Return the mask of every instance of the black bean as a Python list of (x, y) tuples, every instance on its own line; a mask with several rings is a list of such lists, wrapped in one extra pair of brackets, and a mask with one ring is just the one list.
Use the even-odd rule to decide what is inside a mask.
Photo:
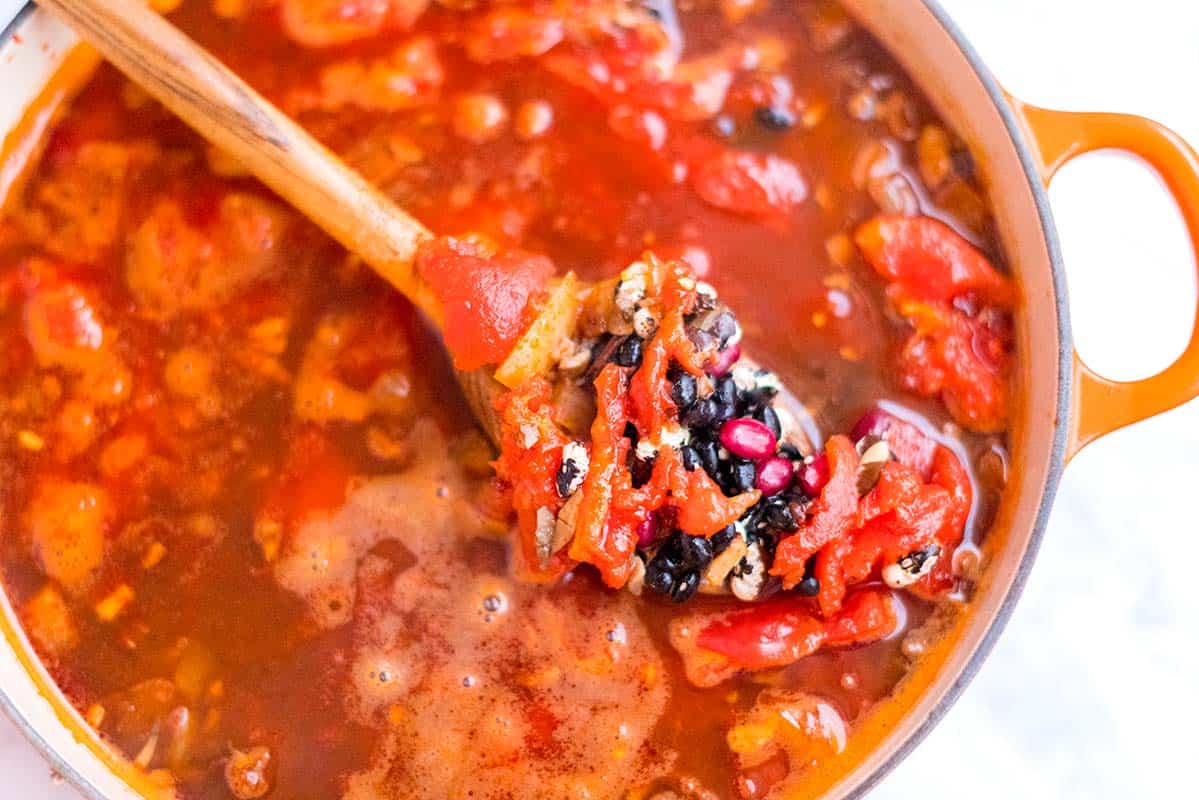
[(754, 486), (756, 477), (756, 467), (752, 461), (736, 458), (726, 463), (724, 467), (724, 489), (733, 495), (752, 490)]
[(714, 554), (718, 554), (724, 551), (738, 535), (735, 525), (729, 525), (712, 536), (710, 540)]
[(698, 590), (700, 582), (700, 572), (693, 571), (685, 574), (677, 581), (671, 594), (671, 599), (676, 603), (682, 603), (692, 598)]
[(761, 552), (762, 558), (768, 570), (770, 565), (773, 561), (777, 545), (777, 541), (775, 537), (767, 532), (758, 532), (752, 536), (754, 542), (758, 545)]
[(682, 562), (678, 549), (678, 543), (676, 538), (672, 535), (662, 541), (651, 561), (672, 572), (676, 571), (681, 566)]
[(735, 465), (737, 473), (742, 485), (746, 487), (746, 491), (753, 488), (753, 484), (756, 479), (756, 465), (753, 460), (734, 457)]
[(717, 381), (716, 389), (711, 398), (715, 403), (715, 418), (716, 422), (722, 423), (736, 416), (738, 408), (738, 390), (735, 383), (731, 377), (726, 376)]
[(655, 557), (647, 565), (643, 584), (659, 594), (670, 595), (674, 587), (675, 579), (673, 571), (665, 568)]
[(688, 445), (681, 448), (680, 453), (681, 460), (684, 467), (688, 472), (692, 471), (701, 466), (701, 461), (699, 456), (694, 447)]
[(794, 513), (795, 507), (806, 503), (809, 499), (802, 489), (794, 487), (780, 496), (780, 501), (786, 503), (792, 507)]
[(648, 483), (652, 476), (654, 465), (657, 458), (643, 459), (635, 455), (634, 451), (631, 450), (627, 462), (627, 466), (629, 470), (633, 488), (639, 488)]
[(688, 330), (688, 337), (698, 352), (704, 352), (717, 347), (717, 341), (716, 337), (706, 331), (700, 330)]
[(579, 466), (573, 461), (566, 458), (562, 463), (557, 473), (555, 482), (557, 491), (559, 496), (564, 498), (568, 496), (571, 484), (579, 474)]
[(923, 569), (924, 565), (928, 560), (940, 556), (941, 547), (937, 544), (932, 544), (922, 549), (909, 553), (900, 560), (900, 566), (916, 575)]
[(639, 432), (635, 425), (631, 422), (627, 422), (621, 435), (630, 440), (631, 447), (635, 447), (639, 439)]
[(754, 416), (766, 425), (774, 435), (777, 441), (782, 436), (781, 423), (777, 414), (771, 405), (767, 404), (761, 408), (759, 412)]
[(764, 106), (755, 108), (754, 115), (759, 124), (772, 131), (784, 131), (793, 127), (795, 123), (795, 118), (788, 110), (771, 106)]
[(816, 596), (820, 590), (820, 581), (815, 575), (816, 561), (816, 557), (812, 555), (805, 564), (804, 576), (797, 586), (799, 594), (809, 597)]
[(742, 392), (742, 402), (748, 410), (745, 412), (749, 415), (755, 416), (761, 412), (766, 407), (770, 406), (777, 392), (773, 388), (767, 387), (759, 387), (754, 389)]
[(792, 531), (798, 528), (798, 524), (788, 504), (773, 502), (766, 506), (763, 515), (763, 520), (768, 527), (780, 531)]
[(798, 496), (793, 494), (783, 496), (792, 517), (796, 522), (796, 526), (807, 518), (806, 508), (809, 504), (807, 498)]
[(731, 376), (723, 376), (717, 381), (714, 395), (721, 404), (733, 406), (737, 403), (738, 397), (738, 388), (735, 382)]
[(677, 571), (678, 567), (682, 564), (682, 559), (679, 548), (679, 538), (682, 534), (678, 531), (673, 531), (669, 536), (664, 539), (659, 547), (655, 557), (672, 565), (671, 567), (672, 571)]
[(799, 449), (793, 444), (789, 442), (783, 442), (779, 448), (779, 454), (793, 461), (799, 461), (803, 459), (803, 456)]
[(746, 511), (741, 520), (748, 535), (752, 535), (763, 527), (762, 517), (764, 510), (764, 506), (761, 500), (759, 502)]
[(615, 363), (623, 367), (635, 368), (640, 366), (642, 360), (643, 348), (643, 340), (639, 337), (635, 335), (630, 335), (621, 344), (617, 349), (614, 358)]
[(719, 452), (717, 444), (711, 440), (704, 439), (693, 441), (692, 446), (699, 457), (701, 464), (706, 472), (715, 479), (719, 469)]
[(682, 423), (694, 431), (708, 429), (719, 421), (719, 406), (716, 400), (710, 397), (699, 400), (692, 404), (682, 416)]
[(711, 333), (716, 336), (722, 349), (724, 348), (730, 338), (735, 335), (738, 328), (735, 318), (731, 312), (726, 311), (717, 315), (710, 325)]
[(697, 386), (695, 378), (691, 374), (683, 373), (674, 382), (671, 392), (671, 397), (680, 413), (691, 406), (697, 399)]
[(711, 543), (707, 538), (700, 536), (691, 536), (684, 534), (679, 537), (679, 550), (684, 566), (701, 570), (705, 569), (711, 561), (714, 555)]
[(772, 400), (778, 394), (778, 388), (770, 383), (763, 384), (757, 383), (763, 379), (760, 374), (755, 380), (755, 387), (752, 392), (764, 402)]

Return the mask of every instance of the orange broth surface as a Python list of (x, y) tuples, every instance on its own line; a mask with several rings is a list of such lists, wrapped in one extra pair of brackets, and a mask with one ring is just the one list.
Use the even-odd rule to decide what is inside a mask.
[[(801, 691), (826, 703), (848, 728), (891, 694), (920, 648), (908, 645), (932, 612), (966, 608), (979, 544), (994, 514), (1008, 465), (1002, 424), (980, 434), (955, 423), (940, 401), (904, 390), (895, 361), (911, 330), (850, 238), (857, 226), (878, 214), (935, 216), (998, 263), (991, 220), (968, 154), (890, 57), (831, 4), (809, 1), (654, 4), (699, 107), (596, 86), (564, 55), (587, 13), (614, 23), (625, 3), (544, 3), (485, 47), (476, 34), (488, 4), (359, 3), (186, 0), (170, 18), (440, 235), (483, 232), (501, 245), (547, 254), (559, 268), (592, 280), (615, 274), (647, 249), (688, 262), (740, 316), (746, 347), (802, 400), (825, 437), (845, 432), (879, 401), (955, 451), (974, 481), (974, 508), (956, 559), (957, 588), (932, 601), (902, 594), (903, 630), (865, 648), (821, 651), (784, 668), (742, 674), (710, 689), (691, 685), (666, 635), (680, 608), (663, 598), (608, 590), (585, 565), (552, 586), (522, 584), (511, 572), (506, 520), (494, 518), (490, 445), (473, 424), (437, 335), (381, 280), (109, 67), (103, 66), (54, 128), (29, 182), (0, 217), (0, 557), (4, 586), (53, 677), (93, 727), (131, 760), (188, 800), (378, 798), (765, 798), (800, 792), (807, 761), (837, 769), (836, 749), (798, 748), (750, 768), (730, 753), (728, 731), (767, 692)], [(799, 168), (806, 197), (784, 210), (743, 214), (697, 193), (680, 141), (777, 156)], [(512, 33), (559, 19), (566, 43), (548, 48)], [(725, 602), (697, 597), (689, 610)]]

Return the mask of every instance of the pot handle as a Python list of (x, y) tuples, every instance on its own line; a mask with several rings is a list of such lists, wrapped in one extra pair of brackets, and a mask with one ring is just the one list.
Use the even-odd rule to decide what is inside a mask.
[[(1176, 133), (1150, 119), (1126, 114), (1069, 112), (1044, 109), (1009, 98), (1039, 155), (1044, 183), (1048, 184), (1063, 165), (1081, 154), (1112, 148), (1140, 157), (1157, 173), (1175, 199), (1187, 227), (1195, 254), (1199, 261), (1199, 155)], [(1199, 396), (1199, 311), (1194, 328), (1184, 353), (1162, 372), (1142, 380), (1126, 382), (1111, 381), (1092, 370), (1074, 353), (1072, 414), (1069, 423), (1068, 457), (1072, 457), (1088, 443), (1117, 429), (1171, 409)]]

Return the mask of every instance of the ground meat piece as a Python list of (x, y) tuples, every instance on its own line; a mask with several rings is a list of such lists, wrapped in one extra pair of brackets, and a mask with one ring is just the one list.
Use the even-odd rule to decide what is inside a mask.
[(727, 742), (737, 762), (739, 772), (738, 787), (741, 797), (754, 800), (775, 800), (796, 795), (800, 788), (802, 772), (810, 764), (822, 761), (841, 752), (846, 744), (847, 726), (837, 709), (823, 698), (805, 692), (770, 689), (762, 693), (748, 712), (741, 713), (727, 735)]
[(42, 259), (30, 259), (22, 267), (22, 281), (26, 287), (22, 318), (26, 338), (39, 364), (44, 367), (60, 367), (77, 372), (83, 370), (96, 360), (98, 351), (108, 344), (92, 288), (67, 276), (61, 266)]
[(425, 9), (429, 0), (282, 0), (280, 12), (284, 32), (293, 40), (308, 47), (318, 48), (336, 46), (377, 35), (389, 30), (408, 30)]
[(208, 309), (230, 300), (241, 292), (271, 276), (280, 265), (277, 253), (292, 221), (289, 213), (277, 204), (257, 196), (240, 192), (229, 192), (218, 200), (216, 217), (205, 224), (192, 222), (181, 203), (171, 198), (161, 198), (131, 237), (125, 260), (125, 280), (143, 315), (157, 319), (169, 319), (182, 312)]
[(46, 479), (38, 485), (26, 514), (26, 522), (35, 558), (46, 575), (55, 580), (70, 594), (79, 595), (90, 589), (103, 562), (107, 546), (106, 537), (114, 517), (114, 509), (107, 493), (101, 487), (88, 483)]
[(490, 63), (524, 56), (529, 57), (542, 55), (563, 40), (566, 31), (565, 21), (559, 17), (545, 12), (503, 6), (473, 20), (466, 29), (463, 42), (466, 53), (471, 60), (481, 63)]
[(59, 145), (50, 175), (38, 183), (28, 198), (13, 209), (14, 218), (27, 234), (50, 254), (78, 263), (95, 263), (101, 260), (117, 242), (125, 218), (127, 198), (138, 177), (159, 155), (158, 146), (147, 142), (90, 141), (66, 147), (63, 140), (70, 138), (70, 121), (60, 131), (55, 143)]
[(305, 90), (297, 92), (289, 98), (289, 109), (293, 114), (316, 107), (329, 113), (351, 107), (367, 111), (394, 112), (429, 104), (436, 99), (445, 80), (445, 74), (436, 45), (429, 36), (418, 36), (396, 45), (388, 54), (373, 59), (351, 58), (330, 63), (320, 71), (318, 91)]
[(60, 591), (52, 584), (48, 584), (23, 605), (21, 615), (22, 621), (31, 638), (44, 654), (53, 656), (63, 654), (75, 648), (78, 643), (78, 631), (70, 610)]

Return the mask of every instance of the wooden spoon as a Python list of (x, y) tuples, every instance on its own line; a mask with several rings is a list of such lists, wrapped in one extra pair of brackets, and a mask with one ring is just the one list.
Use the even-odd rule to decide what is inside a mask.
[[(412, 267), (419, 245), (434, 234), (350, 168), (200, 46), (146, 6), (132, 0), (39, 0), (39, 4), (59, 15), (110, 62), (209, 141), (235, 158), (250, 172), (369, 265), (410, 300), (439, 328), (442, 322), (442, 309), (431, 289)], [(498, 441), (499, 426), (493, 402), (503, 388), (486, 369), (458, 374), (458, 380), (472, 412), (493, 441)], [(785, 388), (778, 399), (799, 422), (804, 434), (816, 444), (817, 431), (802, 404)]]

